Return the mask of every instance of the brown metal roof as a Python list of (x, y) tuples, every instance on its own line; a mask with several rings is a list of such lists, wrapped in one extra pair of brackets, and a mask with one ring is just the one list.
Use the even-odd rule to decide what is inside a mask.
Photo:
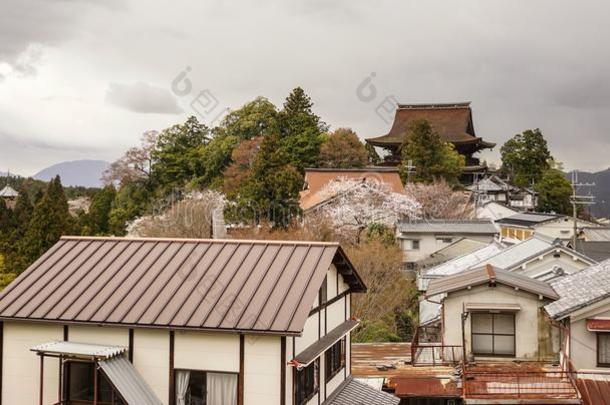
[(329, 332), (324, 336), (315, 342), (296, 356), (291, 362), (298, 367), (305, 367), (312, 363), (318, 356), (359, 325), (359, 320), (351, 319), (346, 321)]
[(548, 283), (519, 274), (495, 268), (490, 265), (487, 265), (482, 267), (469, 270), (442, 278), (432, 280), (428, 287), (426, 295), (430, 297), (440, 294), (461, 290), (465, 288), (488, 284), (500, 284), (519, 289), (534, 294), (540, 295), (555, 300), (559, 298), (558, 294), (555, 291)]
[(364, 284), (337, 243), (276, 241), (100, 238), (95, 237), (64, 237), (5, 289), (0, 296), (0, 319), (14, 319), (72, 323), (85, 323), (162, 328), (241, 331), (300, 335), (319, 289), (330, 265), (334, 263), (354, 292), (366, 291)]

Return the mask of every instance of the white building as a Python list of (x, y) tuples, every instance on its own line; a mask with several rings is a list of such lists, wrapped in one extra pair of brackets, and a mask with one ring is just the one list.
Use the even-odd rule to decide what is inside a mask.
[(340, 399), (361, 391), (371, 404), (397, 404), (398, 399), (358, 383), (350, 378), (350, 333), (359, 323), (350, 316), (350, 294), (365, 291), (365, 286), (338, 244), (310, 242), (96, 238), (66, 238), (62, 239), (21, 275), (0, 295), (2, 404), (45, 405), (58, 403), (156, 405), (286, 405), (334, 404)]

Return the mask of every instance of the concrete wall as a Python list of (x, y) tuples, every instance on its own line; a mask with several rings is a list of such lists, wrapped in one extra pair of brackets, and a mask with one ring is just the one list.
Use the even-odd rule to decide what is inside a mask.
[[(515, 314), (516, 337), (515, 358), (526, 360), (537, 360), (539, 353), (539, 339), (547, 338), (539, 335), (537, 325), (538, 325), (540, 308), (549, 301), (539, 300), (538, 296), (499, 285), (495, 287), (481, 286), (475, 287), (470, 290), (463, 290), (448, 294), (443, 303), (444, 308), (443, 323), (443, 341), (445, 345), (462, 345), (462, 327), (461, 314), (465, 305), (477, 303), (484, 304), (519, 304), (522, 309)], [(465, 322), (465, 343), (467, 357), (471, 352), (471, 316)]]
[[(556, 266), (562, 268), (566, 274), (573, 274), (590, 266), (590, 264), (584, 262), (577, 256), (568, 254), (564, 251), (560, 250), (558, 251), (552, 252), (526, 263), (514, 271), (521, 273), (533, 278), (538, 278), (543, 274), (551, 270)], [(560, 257), (554, 257), (557, 253)]]

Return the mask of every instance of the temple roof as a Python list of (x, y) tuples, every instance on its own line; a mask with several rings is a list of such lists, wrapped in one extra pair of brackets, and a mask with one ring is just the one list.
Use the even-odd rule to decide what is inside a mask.
[(365, 139), (370, 145), (384, 147), (401, 145), (408, 130), (413, 121), (425, 118), (439, 134), (445, 142), (450, 142), (456, 145), (476, 144), (483, 148), (494, 148), (495, 143), (487, 142), (476, 136), (473, 123), (470, 102), (462, 102), (460, 103), (432, 104), (398, 104), (393, 124), (388, 134), (373, 138)]

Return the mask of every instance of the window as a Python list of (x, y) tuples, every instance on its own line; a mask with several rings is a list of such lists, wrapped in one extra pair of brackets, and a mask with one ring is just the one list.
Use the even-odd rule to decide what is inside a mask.
[(208, 372), (196, 370), (175, 370), (175, 381), (176, 405), (237, 405), (237, 390), (238, 378), (237, 374), (231, 373)]
[(411, 243), (411, 249), (414, 250), (419, 250), (420, 248), (420, 241), (418, 240), (412, 240)]
[(325, 381), (328, 382), (345, 366), (345, 340), (341, 339), (328, 349), (325, 353)]
[(449, 237), (438, 237), (436, 238), (437, 242), (438, 243), (451, 244), (453, 241), (453, 239)]
[(317, 394), (319, 390), (319, 359), (318, 359), (307, 367), (301, 370), (296, 370), (296, 405), (303, 405)]
[(597, 333), (597, 367), (610, 367), (610, 333)]
[(325, 277), (323, 282), (319, 291), (319, 300), (321, 306), (327, 302), (327, 277)]
[[(65, 394), (66, 398), (70, 403), (87, 404), (92, 404), (94, 399), (94, 363), (70, 361), (65, 364), (65, 383), (66, 381)], [(98, 392), (97, 399), (98, 403), (117, 405), (125, 405), (119, 395), (115, 392), (103, 373), (98, 370), (97, 376), (98, 384)]]
[(472, 345), (472, 350), (475, 355), (502, 356), (506, 356), (510, 357), (515, 356), (515, 315), (511, 313), (472, 313), (471, 323)]

